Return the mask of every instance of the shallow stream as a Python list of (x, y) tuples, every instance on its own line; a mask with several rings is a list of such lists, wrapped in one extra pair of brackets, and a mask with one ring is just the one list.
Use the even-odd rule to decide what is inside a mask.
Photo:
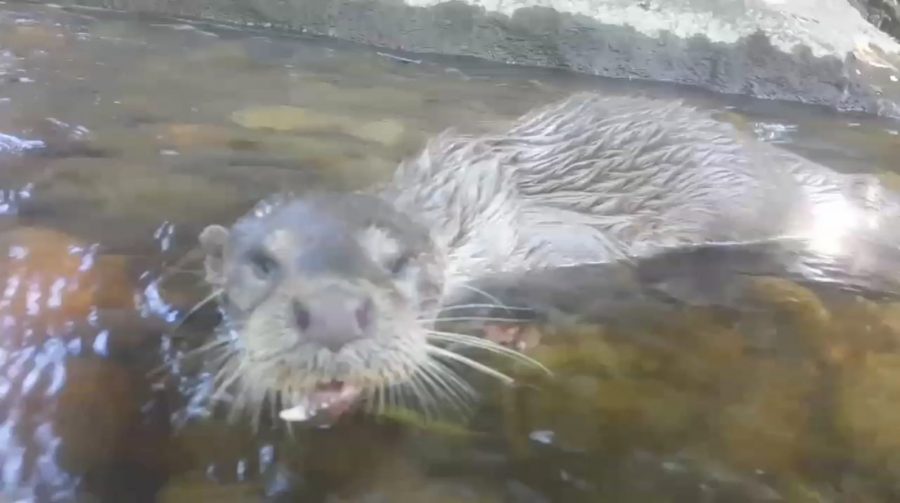
[[(485, 389), (485, 413), (464, 427), (435, 427), (409, 420), (353, 419), (329, 429), (257, 431), (225, 422), (191, 401), (199, 384), (175, 356), (207, 336), (214, 318), (200, 315), (174, 333), (140, 314), (174, 320), (205, 295), (196, 269), (176, 267), (205, 224), (229, 222), (257, 200), (276, 191), (362, 187), (387, 177), (399, 160), (418, 151), (428, 137), (453, 126), (473, 133), (581, 89), (680, 97), (758, 135), (842, 171), (877, 172), (892, 180), (900, 158), (900, 124), (788, 104), (716, 96), (671, 86), (609, 81), (549, 70), (507, 67), (458, 58), (424, 58), (309, 38), (286, 37), (154, 18), (137, 19), (89, 11), (0, 2), (0, 245), (0, 497), (0, 501), (196, 502), (278, 501), (691, 502), (877, 502), (900, 501), (900, 306), (847, 298), (833, 301), (785, 280), (763, 281), (757, 286), (768, 311), (736, 319), (708, 309), (685, 309), (661, 325), (630, 326), (630, 337), (603, 326), (581, 327), (542, 337), (558, 343), (534, 351), (557, 370), (559, 379), (514, 390)], [(164, 270), (173, 277), (162, 288), (147, 288)]]

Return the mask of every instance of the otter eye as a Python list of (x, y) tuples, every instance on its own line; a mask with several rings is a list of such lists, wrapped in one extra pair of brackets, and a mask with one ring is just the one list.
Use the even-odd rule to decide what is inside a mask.
[(388, 267), (389, 271), (394, 275), (398, 275), (404, 271), (411, 260), (412, 257), (408, 254), (401, 254), (389, 262)]
[(250, 255), (250, 263), (253, 273), (260, 279), (267, 279), (273, 274), (277, 267), (277, 264), (275, 260), (263, 252), (258, 252)]

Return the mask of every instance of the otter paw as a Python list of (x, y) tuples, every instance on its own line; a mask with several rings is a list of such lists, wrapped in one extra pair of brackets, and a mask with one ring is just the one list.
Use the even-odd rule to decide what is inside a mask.
[(519, 351), (525, 351), (534, 347), (540, 342), (540, 335), (537, 329), (531, 325), (510, 323), (503, 324), (499, 323), (491, 323), (483, 325), (482, 330), (483, 338), (509, 348)]

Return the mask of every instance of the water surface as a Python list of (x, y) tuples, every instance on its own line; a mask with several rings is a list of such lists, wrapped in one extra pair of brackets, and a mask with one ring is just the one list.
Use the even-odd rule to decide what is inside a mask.
[[(252, 432), (243, 425), (230, 425), (192, 401), (203, 381), (176, 356), (207, 337), (215, 316), (202, 313), (176, 333), (140, 315), (176, 320), (204, 294), (194, 265), (176, 267), (205, 224), (229, 222), (258, 199), (282, 189), (358, 188), (385, 178), (403, 157), (414, 154), (428, 137), (452, 126), (475, 132), (578, 90), (680, 97), (770, 141), (843, 171), (890, 173), (900, 157), (900, 124), (792, 105), (714, 96), (681, 88), (578, 77), (559, 71), (506, 67), (458, 58), (422, 58), (315, 39), (278, 37), (226, 28), (9, 3), (0, 5), (0, 240), (7, 255), (0, 260), (0, 491), (15, 501), (618, 501), (854, 501), (897, 501), (900, 491), (900, 306), (848, 299), (833, 302), (790, 282), (774, 280), (757, 285), (767, 310), (735, 316), (698, 308), (667, 315), (662, 324), (581, 327), (546, 336), (535, 354), (558, 369), (559, 380), (505, 391), (486, 386), (485, 408), (466, 434), (358, 418), (326, 430)], [(173, 275), (162, 289), (146, 289), (164, 270)]]

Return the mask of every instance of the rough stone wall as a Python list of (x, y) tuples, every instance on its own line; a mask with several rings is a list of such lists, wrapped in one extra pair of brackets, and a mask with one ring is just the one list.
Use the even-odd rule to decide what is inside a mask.
[(858, 8), (863, 15), (871, 24), (894, 37), (895, 39), (900, 40), (900, 0), (850, 0), (851, 4)]
[(847, 0), (377, 0), (65, 0), (61, 3), (160, 13), (238, 23), (247, 23), (329, 36), (383, 47), (417, 52), (475, 56), (500, 62), (562, 68), (608, 77), (649, 79), (697, 86), (714, 91), (819, 104), (839, 110), (859, 111), (900, 118), (900, 44), (873, 25)]

